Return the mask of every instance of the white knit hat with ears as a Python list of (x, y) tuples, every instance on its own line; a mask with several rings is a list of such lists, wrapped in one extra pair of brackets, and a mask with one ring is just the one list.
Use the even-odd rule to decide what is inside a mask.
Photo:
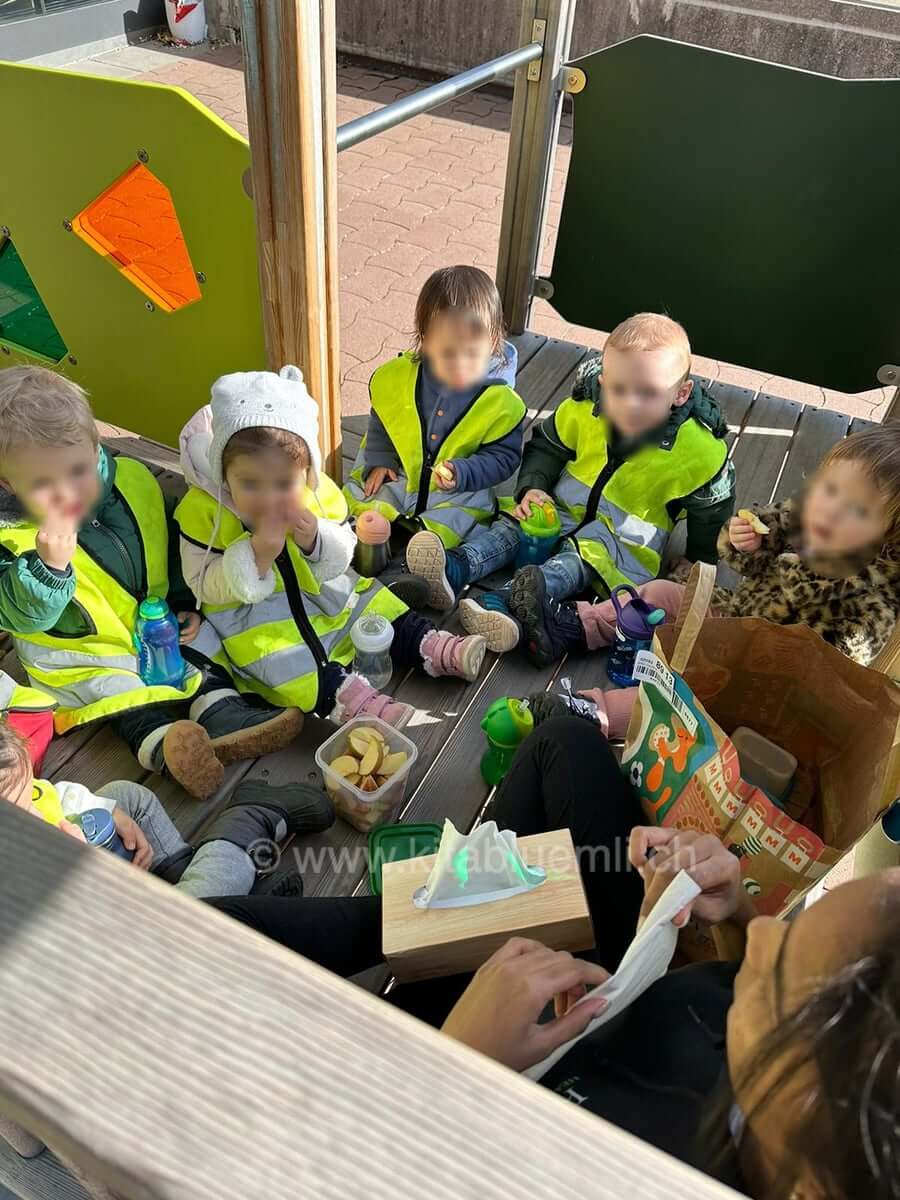
[(209, 462), (212, 478), (217, 485), (223, 485), (222, 455), (229, 440), (236, 432), (249, 428), (268, 427), (288, 431), (301, 437), (308, 447), (311, 464), (309, 487), (316, 488), (321, 472), (321, 456), (318, 438), (318, 411), (304, 384), (302, 372), (296, 366), (286, 365), (277, 373), (265, 371), (232, 373), (221, 377), (213, 384), (211, 391), (212, 435), (209, 453)]

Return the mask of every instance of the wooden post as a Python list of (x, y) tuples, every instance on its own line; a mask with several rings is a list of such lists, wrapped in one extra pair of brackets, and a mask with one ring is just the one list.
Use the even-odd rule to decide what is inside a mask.
[(543, 33), (544, 51), (538, 80), (528, 77), (537, 73), (530, 68), (518, 71), (515, 84), (496, 282), (503, 300), (505, 318), (511, 333), (522, 333), (527, 327), (546, 214), (548, 188), (554, 160), (563, 98), (563, 73), (561, 68), (569, 53), (576, 0), (523, 0), (520, 33), (520, 45), (535, 40), (535, 21), (546, 22)]
[(341, 456), (336, 186), (335, 57), (334, 0), (242, 0), (244, 61), (263, 315), (269, 367), (276, 370), (286, 363), (297, 363), (320, 410), (320, 437), (326, 471), (340, 482)]

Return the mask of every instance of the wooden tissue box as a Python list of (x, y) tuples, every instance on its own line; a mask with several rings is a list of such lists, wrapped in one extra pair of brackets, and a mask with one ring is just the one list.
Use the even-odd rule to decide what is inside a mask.
[(520, 838), (517, 843), (525, 863), (546, 869), (548, 878), (532, 891), (483, 904), (446, 908), (416, 908), (411, 897), (426, 882), (436, 856), (429, 856), (383, 864), (383, 951), (397, 981), (413, 981), (477, 970), (497, 949), (513, 936), (529, 937), (557, 950), (582, 951), (595, 947), (593, 928), (569, 829)]

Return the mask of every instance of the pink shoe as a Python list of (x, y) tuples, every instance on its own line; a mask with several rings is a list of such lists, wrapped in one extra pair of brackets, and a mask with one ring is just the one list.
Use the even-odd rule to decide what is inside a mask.
[(378, 692), (361, 676), (350, 673), (341, 685), (336, 694), (334, 709), (329, 718), (340, 726), (359, 716), (370, 716), (378, 718), (397, 729), (405, 727), (415, 712), (412, 706), (395, 701), (389, 696)]
[(486, 639), (480, 635), (458, 636), (443, 630), (434, 629), (424, 636), (420, 645), (424, 669), (431, 677), (455, 676), (473, 683), (479, 675), (486, 651)]

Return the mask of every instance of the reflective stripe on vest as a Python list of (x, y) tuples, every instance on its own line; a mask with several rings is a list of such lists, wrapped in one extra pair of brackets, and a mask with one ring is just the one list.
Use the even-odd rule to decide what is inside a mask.
[(64, 818), (64, 813), (60, 796), (53, 784), (48, 781), (34, 779), (32, 786), (32, 802), (43, 820), (54, 826), (58, 826)]
[[(72, 561), (75, 583), (73, 601), (94, 628), (89, 634), (75, 637), (61, 636), (53, 632), (13, 633), (14, 645), (33, 685), (50, 694), (59, 704), (54, 720), (58, 733), (133, 708), (164, 701), (184, 700), (200, 687), (201, 674), (188, 664), (184, 691), (169, 687), (147, 687), (140, 678), (133, 642), (139, 599), (131, 595), (79, 545)], [(145, 575), (143, 594), (167, 595), (168, 530), (162, 493), (153, 475), (142, 463), (126, 458), (116, 460), (115, 488), (132, 514), (142, 544)], [(34, 549), (38, 527), (32, 524), (0, 529), (0, 544), (17, 556)]]
[(52, 711), (56, 706), (56, 702), (51, 696), (38, 690), (18, 683), (10, 676), (4, 672), (0, 671), (0, 712), (33, 712)]
[[(284, 555), (273, 566), (275, 589), (270, 596), (254, 604), (203, 605), (203, 614), (219, 635), (238, 688), (258, 694), (276, 705), (294, 705), (311, 712), (318, 698), (320, 668), (327, 660), (349, 665), (355, 653), (348, 630), (363, 612), (381, 613), (391, 622), (408, 610), (404, 604), (375, 580), (361, 579), (350, 571), (325, 583), (318, 583), (306, 558), (290, 538)], [(217, 500), (199, 489), (191, 488), (175, 512), (182, 531), (192, 541), (208, 545), (217, 520)], [(218, 554), (248, 535), (239, 519), (227, 508), (218, 513), (218, 527), (212, 549)], [(285, 577), (286, 572), (299, 591), (301, 609), (297, 609)]]
[[(401, 515), (418, 518), (425, 527), (438, 534), (448, 549), (462, 542), (477, 524), (490, 520), (496, 511), (491, 489), (462, 492), (445, 492), (436, 486), (430, 468), (439, 461), (468, 458), (483, 446), (507, 437), (525, 417), (525, 405), (512, 388), (504, 384), (488, 386), (476, 397), (440, 446), (424, 449), (425, 433), (416, 399), (417, 383), (420, 366), (412, 353), (405, 353), (376, 369), (370, 383), (371, 406), (381, 420), (402, 464), (397, 482), (387, 481), (371, 498), (364, 495), (365, 436), (362, 441), (354, 466), (344, 490), (354, 515), (373, 508), (392, 521)], [(423, 470), (428, 471), (428, 489), (422, 489)]]
[(576, 454), (566, 466), (554, 490), (564, 533), (574, 537), (580, 553), (609, 589), (623, 583), (639, 584), (657, 576), (665, 544), (674, 522), (666, 506), (700, 488), (717, 474), (727, 458), (727, 445), (700, 422), (690, 418), (681, 425), (670, 449), (651, 444), (643, 447), (617, 467), (603, 487), (592, 519), (585, 525), (588, 503), (595, 483), (607, 465), (610, 430), (606, 417), (594, 415), (591, 401), (568, 399), (558, 408), (554, 421), (558, 438)]

